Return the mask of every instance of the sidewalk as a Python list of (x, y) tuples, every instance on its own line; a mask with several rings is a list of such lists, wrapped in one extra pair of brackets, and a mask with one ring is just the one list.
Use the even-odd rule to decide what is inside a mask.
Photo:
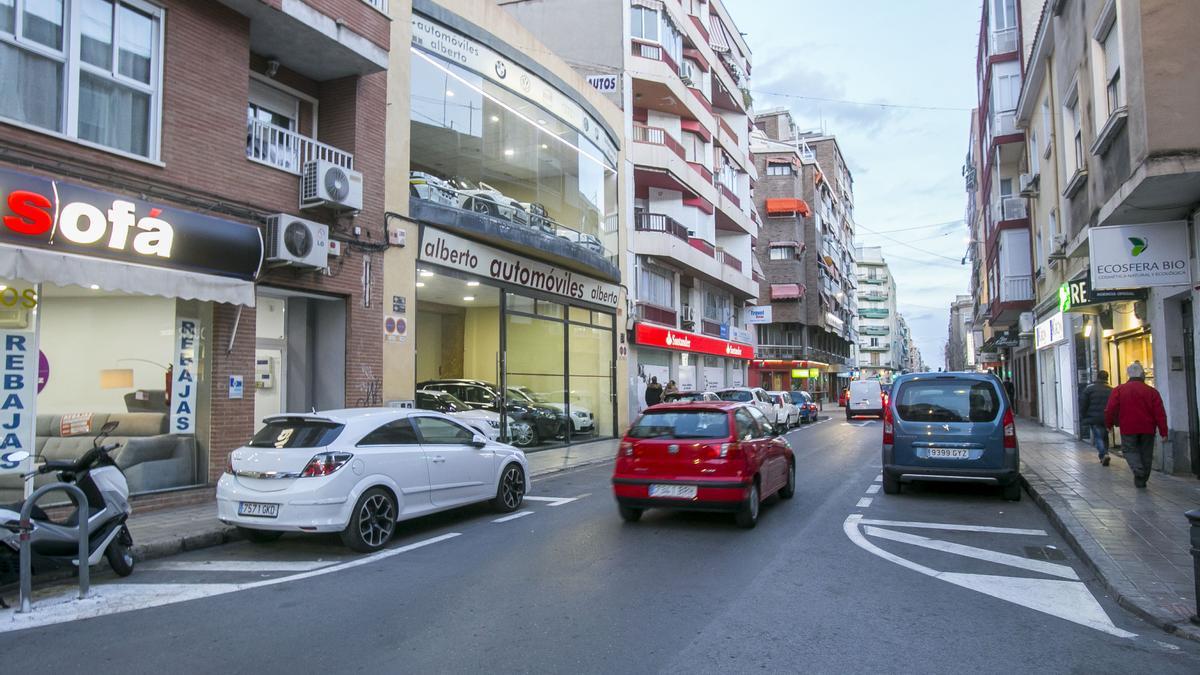
[[(239, 538), (235, 528), (217, 520), (215, 501), (200, 504), (161, 509), (143, 513), (134, 512), (129, 521), (129, 527), (135, 544), (133, 552), (138, 561), (164, 557), (187, 551), (216, 546)], [(532, 479), (566, 470), (605, 462), (615, 457), (618, 441), (611, 439), (561, 448), (529, 453), (527, 457)]]
[(1136, 489), (1126, 461), (1114, 453), (1109, 468), (1100, 465), (1094, 448), (1060, 432), (1050, 430), (1031, 421), (1018, 420), (1023, 480), (1028, 491), (1083, 560), (1089, 565), (1122, 606), (1167, 631), (1200, 641), (1200, 628), (1188, 620), (1196, 610), (1189, 528), (1184, 512), (1200, 506), (1200, 480), (1154, 472), (1146, 489)]

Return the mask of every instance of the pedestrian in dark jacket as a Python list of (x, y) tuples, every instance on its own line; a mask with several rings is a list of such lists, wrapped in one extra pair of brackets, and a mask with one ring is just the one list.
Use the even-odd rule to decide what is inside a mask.
[(1092, 442), (1097, 451), (1101, 462), (1103, 466), (1108, 466), (1110, 462), (1108, 454), (1108, 429), (1106, 425), (1105, 413), (1112, 390), (1108, 383), (1110, 377), (1106, 371), (1101, 370), (1097, 374), (1096, 381), (1086, 387), (1081, 394), (1079, 405), (1081, 423), (1088, 427)]
[(663, 391), (663, 387), (658, 381), (656, 376), (652, 376), (645, 390), (645, 400), (647, 406), (652, 406), (661, 402)]
[(1105, 412), (1106, 427), (1120, 426), (1124, 455), (1134, 475), (1136, 488), (1145, 488), (1151, 471), (1155, 430), (1166, 440), (1168, 430), (1165, 411), (1160, 394), (1144, 381), (1144, 370), (1140, 362), (1135, 361), (1127, 369), (1128, 381), (1112, 390)]

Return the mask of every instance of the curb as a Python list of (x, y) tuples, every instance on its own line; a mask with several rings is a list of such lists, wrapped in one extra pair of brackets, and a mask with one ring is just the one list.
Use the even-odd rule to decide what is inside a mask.
[[(134, 545), (132, 552), (138, 562), (142, 562), (171, 556), (184, 552), (219, 546), (227, 543), (243, 540), (235, 526), (220, 524), (210, 529), (191, 533), (177, 538), (156, 540)], [(531, 473), (530, 480), (543, 478), (570, 471), (599, 465), (613, 461), (613, 457), (607, 456), (567, 466), (551, 468)]]
[(1062, 497), (1052, 491), (1040, 477), (1025, 464), (1020, 475), (1020, 480), (1026, 491), (1077, 555), (1097, 577), (1106, 591), (1113, 595), (1119, 606), (1169, 634), (1200, 642), (1200, 629), (1159, 614), (1153, 606), (1138, 599), (1140, 595), (1135, 588), (1120, 579), (1120, 573), (1105, 569), (1107, 565), (1102, 561), (1103, 549), (1095, 539), (1077, 520), (1066, 506)]

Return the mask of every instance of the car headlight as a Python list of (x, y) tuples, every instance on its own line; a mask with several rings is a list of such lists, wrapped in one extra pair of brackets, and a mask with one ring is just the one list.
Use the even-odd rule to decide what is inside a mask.
[(572, 414), (576, 417), (581, 418), (587, 418), (588, 414), (588, 413), (581, 411), (576, 411)]
[(500, 424), (498, 420), (487, 420), (488, 425), (493, 428), (495, 429), (499, 429), (500, 428)]

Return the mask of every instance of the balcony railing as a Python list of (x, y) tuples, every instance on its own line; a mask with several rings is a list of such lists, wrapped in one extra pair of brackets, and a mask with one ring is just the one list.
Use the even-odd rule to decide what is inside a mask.
[(993, 123), (990, 131), (993, 138), (1017, 134), (1018, 130), (1016, 124), (1016, 115), (1015, 111), (997, 112), (993, 118)]
[(633, 140), (636, 142), (664, 146), (671, 150), (681, 159), (685, 159), (685, 153), (682, 145), (663, 128), (647, 126), (648, 125), (635, 124), (633, 128)]
[(721, 129), (733, 139), (734, 144), (739, 143), (739, 137), (723, 117), (718, 116), (717, 118)]
[(859, 331), (860, 335), (869, 336), (887, 336), (890, 332), (890, 328), (887, 326), (860, 326)]
[(997, 222), (1024, 219), (1028, 217), (1027, 203), (1024, 197), (1003, 197), (1000, 201), (993, 206), (994, 212), (994, 220)]
[(867, 301), (883, 302), (888, 300), (888, 294), (875, 292), (859, 293), (857, 299)]
[(1031, 275), (1021, 275), (1019, 276), (1007, 276), (1002, 279), (1001, 284), (1001, 302), (1024, 302), (1034, 300), (1032, 277)]
[(388, 14), (388, 0), (361, 0), (386, 15)]
[(1012, 52), (1017, 51), (1017, 29), (1011, 28), (996, 30), (991, 33), (990, 48), (990, 54), (995, 55), (1006, 54)]
[(688, 243), (693, 247), (711, 257), (715, 257), (715, 247), (702, 239), (696, 238), (689, 238)]
[(664, 214), (648, 213), (638, 213), (635, 219), (635, 229), (639, 231), (660, 232), (668, 233), (685, 242), (689, 240), (688, 231), (686, 227), (674, 219)]
[(859, 308), (858, 313), (860, 318), (886, 319), (889, 315), (889, 310), (884, 308)]
[(676, 327), (676, 312), (672, 309), (650, 304), (639, 302), (636, 306), (637, 315), (639, 319), (651, 322)]
[(740, 208), (740, 199), (729, 187), (719, 182), (717, 184), (722, 195), (726, 197), (735, 207)]
[(257, 120), (248, 120), (248, 132), (246, 152), (248, 159), (265, 164), (284, 171), (299, 175), (308, 161), (323, 160), (348, 169), (353, 169), (353, 155), (344, 151), (281, 127)]
[(782, 345), (760, 344), (755, 347), (756, 358), (760, 358), (770, 360), (819, 361), (832, 364), (849, 364), (850, 357), (810, 346), (786, 344)]
[(660, 45), (634, 40), (632, 44), (632, 51), (633, 55), (653, 60), (661, 61), (667, 65), (673, 73), (679, 74), (679, 67), (674, 58), (665, 50)]
[(732, 255), (722, 248), (720, 247), (716, 247), (717, 258), (725, 265), (734, 269), (740, 272), (744, 271), (742, 261)]

